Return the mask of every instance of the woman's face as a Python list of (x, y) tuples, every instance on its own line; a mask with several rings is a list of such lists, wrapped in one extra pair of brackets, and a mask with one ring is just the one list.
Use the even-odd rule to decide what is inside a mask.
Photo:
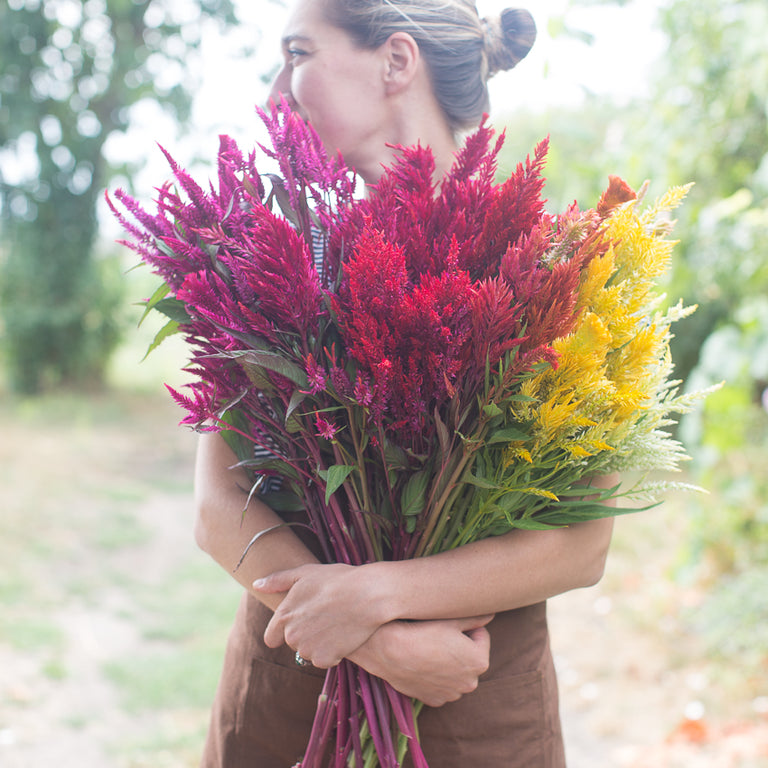
[(384, 149), (387, 139), (385, 133), (388, 115), (383, 78), (384, 63), (377, 51), (358, 48), (347, 33), (324, 21), (321, 0), (296, 0), (282, 39), (283, 65), (273, 84), (271, 96), (277, 101), (282, 93), (294, 110), (311, 123), (330, 153), (340, 151), (348, 164), (362, 172), (365, 165), (370, 163), (371, 155)]

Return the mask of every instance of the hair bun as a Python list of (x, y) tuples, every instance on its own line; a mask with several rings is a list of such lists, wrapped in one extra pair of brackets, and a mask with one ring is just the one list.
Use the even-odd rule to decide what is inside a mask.
[(488, 77), (500, 71), (512, 69), (527, 55), (534, 43), (536, 36), (536, 25), (531, 13), (523, 9), (504, 9), (499, 16), (483, 20), (485, 31), (485, 47), (488, 64)]

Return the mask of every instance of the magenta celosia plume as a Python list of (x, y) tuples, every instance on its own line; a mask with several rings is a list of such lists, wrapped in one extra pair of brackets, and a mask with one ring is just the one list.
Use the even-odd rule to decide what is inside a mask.
[[(606, 249), (598, 233), (600, 219), (628, 193), (618, 184), (602, 203), (604, 211), (583, 213), (573, 207), (558, 218), (546, 213), (542, 196), (546, 142), (502, 184), (495, 184), (496, 160), (503, 141), (485, 123), (468, 139), (449, 174), (437, 182), (431, 149), (419, 146), (402, 148), (369, 197), (355, 198), (355, 180), (340, 158), (329, 158), (314, 130), (282, 105), (262, 114), (272, 142), (262, 152), (279, 167), (277, 173), (259, 173), (253, 153), (245, 156), (230, 138), (221, 137), (216, 185), (204, 190), (167, 155), (173, 179), (158, 189), (155, 214), (122, 191), (114, 193), (124, 212), (109, 202), (128, 234), (127, 245), (162, 278), (163, 286), (147, 304), (169, 318), (163, 333), (182, 332), (191, 349), (190, 383), (173, 397), (188, 411), (183, 422), (199, 429), (222, 430), (252, 477), (279, 476), (280, 487), (263, 498), (278, 509), (302, 509), (327, 559), (354, 564), (420, 553), (442, 525), (435, 516), (450, 508), (462, 477), (480, 483), (471, 473), (473, 459), (491, 424), (505, 420), (500, 404), (536, 366), (558, 364), (551, 343), (575, 327), (580, 276), (587, 261)], [(320, 707), (303, 767), (320, 766), (327, 742), (335, 737), (337, 747), (329, 766), (346, 766), (350, 753), (360, 757), (359, 728), (365, 717), (381, 765), (395, 767), (400, 750), (389, 731), (392, 719), (408, 740), (416, 766), (427, 766), (416, 739), (409, 700), (345, 661), (325, 681), (330, 698)], [(341, 723), (339, 707), (350, 717)]]

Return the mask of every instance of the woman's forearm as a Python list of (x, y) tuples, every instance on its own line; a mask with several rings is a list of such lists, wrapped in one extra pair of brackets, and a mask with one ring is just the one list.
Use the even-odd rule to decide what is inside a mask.
[[(489, 614), (537, 602), (562, 592), (594, 583), (600, 577), (611, 534), (612, 520), (600, 520), (548, 531), (518, 531), (477, 542), (446, 553), (407, 561), (374, 563), (363, 566), (322, 566), (289, 527), (278, 528), (264, 535), (236, 570), (244, 551), (256, 533), (281, 525), (282, 519), (259, 500), (252, 500), (243, 514), (249, 484), (245, 472), (230, 469), (236, 459), (219, 434), (201, 437), (196, 468), (197, 543), (256, 597), (277, 612), (264, 636), (269, 645), (285, 642), (295, 648), (315, 651), (311, 654), (329, 665), (358, 647), (378, 627), (398, 619), (453, 619)], [(282, 604), (289, 590), (292, 599)], [(254, 581), (268, 577), (254, 588)]]
[(547, 531), (516, 531), (471, 544), (435, 556), (394, 563), (377, 563), (364, 567), (370, 571), (366, 574), (381, 623), (397, 619), (444, 619), (499, 612), (532, 604), (573, 589), (592, 585), (601, 579), (613, 524), (610, 518)]
[(273, 610), (279, 605), (285, 593), (266, 594), (252, 590), (253, 581), (276, 571), (319, 562), (289, 527), (279, 527), (266, 533), (252, 548), (239, 567), (237, 565), (254, 536), (282, 524), (282, 518), (257, 499), (252, 499), (243, 513), (248, 496), (249, 481), (244, 471), (230, 468), (238, 460), (218, 433), (200, 435), (195, 470), (195, 502), (197, 515), (195, 529), (195, 537), (198, 545), (255, 596)]
[[(602, 578), (613, 529), (613, 518), (609, 517), (544, 531), (514, 530), (504, 535), (492, 537), (432, 556), (394, 563), (378, 563), (367, 566), (366, 582), (378, 586), (373, 607), (384, 622), (399, 619), (433, 619), (456, 618), (509, 610), (533, 604), (570, 590), (593, 585)], [(620, 481), (619, 474), (591, 477), (584, 486), (603, 489), (616, 487)]]
[(373, 563), (357, 567), (342, 565), (310, 565), (274, 573), (256, 585), (260, 593), (288, 593), (264, 632), (267, 645), (276, 646), (284, 642), (317, 661), (318, 666), (330, 666), (357, 648), (380, 627), (400, 619), (417, 620), (444, 620), (491, 614), (535, 603), (566, 591), (596, 583), (602, 574), (613, 525), (609, 518), (546, 531), (519, 531), (469, 544), (448, 552), (412, 560)]
[(489, 668), (490, 637), (485, 627), (492, 616), (469, 619), (417, 622), (392, 622), (381, 627), (361, 646), (347, 657), (371, 673), (386, 680), (397, 690), (404, 694), (418, 699), (431, 706), (441, 706), (449, 701), (454, 701), (477, 688), (479, 677)]

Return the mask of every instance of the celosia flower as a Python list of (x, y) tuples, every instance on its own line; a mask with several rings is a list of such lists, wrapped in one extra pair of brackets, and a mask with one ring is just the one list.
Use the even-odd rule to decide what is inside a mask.
[[(600, 503), (616, 491), (607, 489), (595, 503), (581, 501), (580, 480), (613, 469), (675, 468), (685, 452), (662, 431), (672, 412), (688, 409), (692, 399), (676, 395), (669, 352), (670, 323), (685, 314), (681, 307), (661, 313), (655, 282), (668, 266), (671, 249), (667, 212), (680, 203), (685, 189), (672, 190), (646, 212), (629, 186), (615, 176), (594, 211), (571, 206), (557, 216), (544, 211), (542, 174), (548, 142), (542, 142), (502, 185), (494, 182), (501, 142), (485, 122), (468, 140), (439, 186), (429, 147), (402, 147), (370, 197), (354, 199), (354, 179), (340, 158), (329, 158), (315, 132), (283, 103), (262, 114), (272, 141), (265, 153), (279, 163), (280, 175), (261, 176), (252, 153), (246, 157), (231, 139), (221, 137), (216, 187), (202, 188), (166, 154), (174, 181), (159, 188), (155, 215), (122, 191), (115, 194), (130, 217), (116, 212), (131, 239), (129, 244), (164, 282), (147, 304), (169, 319), (157, 339), (179, 330), (191, 347), (189, 394), (171, 393), (187, 413), (183, 422), (201, 429), (222, 429), (259, 491), (258, 476), (280, 477), (281, 489), (263, 495), (278, 511), (303, 507), (326, 560), (353, 564), (436, 552), (515, 528), (549, 527), (616, 513)], [(424, 768), (409, 700), (345, 662), (329, 671), (309, 750), (311, 759), (320, 760), (337, 721), (335, 753), (362, 764), (360, 733), (366, 720), (381, 762), (395, 765), (393, 721), (408, 739), (416, 768)]]
[(314, 395), (326, 388), (328, 378), (326, 373), (321, 367), (315, 359), (313, 354), (309, 353), (305, 359), (306, 371), (309, 383), (308, 392)]
[(331, 422), (319, 414), (317, 413), (315, 421), (317, 435), (327, 440), (333, 440), (338, 430), (338, 428)]

